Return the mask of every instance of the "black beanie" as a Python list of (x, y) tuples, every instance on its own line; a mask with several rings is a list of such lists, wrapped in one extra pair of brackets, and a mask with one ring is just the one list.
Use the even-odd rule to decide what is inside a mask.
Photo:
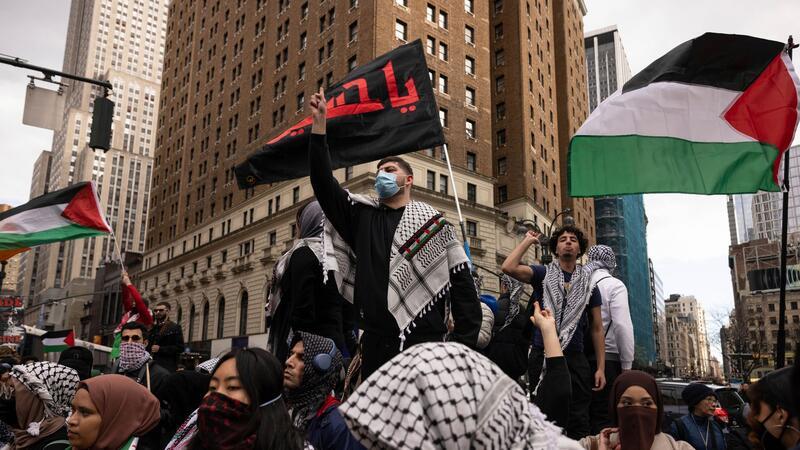
[(700, 383), (692, 383), (685, 387), (681, 395), (684, 401), (690, 409), (709, 396), (715, 396), (714, 391), (707, 385)]
[(80, 380), (84, 380), (90, 378), (93, 364), (93, 356), (92, 351), (84, 347), (77, 346), (79, 347), (71, 347), (63, 351), (60, 356), (58, 364), (75, 369), (78, 372)]

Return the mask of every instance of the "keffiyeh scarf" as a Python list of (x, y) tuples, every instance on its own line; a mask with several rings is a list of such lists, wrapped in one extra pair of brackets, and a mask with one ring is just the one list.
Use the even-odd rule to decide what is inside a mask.
[(577, 448), (563, 445), (565, 441), (559, 428), (548, 422), (538, 408), (529, 402), (520, 386), (508, 377), (487, 358), (458, 343), (426, 343), (414, 346), (390, 360), (364, 382), (340, 408), (348, 427), (361, 444), (370, 449), (544, 449)]
[(296, 428), (305, 431), (309, 421), (316, 413), (326, 398), (332, 391), (338, 381), (343, 362), (341, 354), (338, 348), (335, 352), (330, 369), (325, 372), (321, 372), (313, 366), (314, 357), (320, 354), (329, 354), (335, 345), (331, 339), (304, 332), (297, 332), (296, 339), (303, 341), (304, 351), (303, 357), (304, 367), (301, 386), (296, 389), (285, 391), (285, 397), (291, 410), (291, 416)]
[[(452, 225), (437, 211), (427, 203), (412, 201), (406, 207), (395, 232), (389, 254), (389, 282), (387, 296), (389, 310), (401, 331), (399, 336), (402, 350), (406, 336), (414, 325), (414, 320), (430, 310), (436, 302), (450, 291), (450, 273), (468, 268), (468, 259)], [(332, 269), (341, 294), (352, 303), (355, 274), (355, 255), (330, 223), (326, 221), (323, 236), (325, 256), (323, 264), (324, 277)], [(377, 200), (361, 195), (349, 193), (350, 201), (378, 208)]]
[(122, 372), (128, 372), (134, 370), (138, 370), (152, 359), (151, 355), (147, 352), (144, 344), (132, 342), (123, 342), (120, 346), (119, 370)]
[(500, 282), (506, 287), (509, 297), (509, 308), (503, 325), (499, 328), (498, 332), (501, 331), (510, 325), (520, 312), (520, 305), (519, 301), (523, 291), (523, 284), (517, 280), (507, 275), (503, 275)]
[(601, 266), (598, 268), (604, 268), (611, 272), (616, 268), (617, 264), (615, 255), (611, 247), (604, 245), (594, 245), (588, 250), (587, 255), (590, 261), (598, 263)]
[(74, 369), (51, 362), (44, 361), (25, 365), (15, 365), (10, 374), (29, 390), (43, 401), (45, 408), (45, 417), (67, 417), (71, 410), (71, 403), (80, 380), (78, 373)]

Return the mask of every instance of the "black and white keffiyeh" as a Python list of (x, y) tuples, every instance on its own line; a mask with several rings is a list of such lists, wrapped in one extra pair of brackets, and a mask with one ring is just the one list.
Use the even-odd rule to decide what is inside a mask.
[[(407, 334), (413, 326), (414, 320), (431, 309), (436, 302), (447, 294), (450, 288), (450, 272), (468, 269), (468, 259), (452, 225), (446, 221), (442, 215), (431, 206), (422, 202), (412, 201), (406, 206), (393, 238), (389, 256), (389, 283), (387, 295), (389, 311), (395, 319), (400, 330), (401, 351)], [(332, 226), (326, 221), (323, 237), (325, 256), (323, 267), (325, 275), (332, 270), (341, 294), (352, 303), (355, 274), (355, 255)], [(373, 207), (379, 207), (376, 199), (357, 194), (349, 193), (351, 203), (359, 203)]]
[(17, 365), (12, 368), (11, 375), (29, 390), (42, 400), (45, 408), (45, 417), (67, 417), (71, 409), (71, 404), (80, 380), (78, 373), (74, 369), (51, 362), (44, 361), (23, 365)]
[(519, 281), (507, 275), (503, 275), (500, 282), (504, 285), (508, 292), (509, 298), (509, 308), (503, 324), (497, 332), (501, 331), (510, 325), (520, 312), (520, 305), (519, 301), (523, 292), (523, 284)]
[(310, 419), (314, 416), (329, 394), (331, 394), (339, 378), (343, 363), (342, 355), (337, 348), (333, 353), (332, 363), (329, 370), (323, 372), (314, 367), (313, 362), (316, 356), (322, 354), (328, 354), (336, 347), (331, 339), (313, 334), (300, 331), (295, 334), (295, 341), (299, 340), (303, 342), (303, 358), (304, 366), (301, 386), (292, 390), (286, 390), (285, 397), (288, 402), (294, 424), (297, 428), (304, 431)]
[(589, 261), (599, 263), (601, 265), (597, 268), (604, 268), (611, 272), (617, 267), (615, 254), (612, 248), (605, 245), (599, 244), (593, 246), (588, 250), (587, 254)]
[(522, 388), (507, 376), (487, 358), (458, 343), (427, 343), (414, 346), (390, 360), (363, 382), (340, 408), (348, 427), (361, 444), (370, 449), (569, 449), (581, 447), (563, 437), (559, 428), (548, 422), (538, 408), (529, 402)]

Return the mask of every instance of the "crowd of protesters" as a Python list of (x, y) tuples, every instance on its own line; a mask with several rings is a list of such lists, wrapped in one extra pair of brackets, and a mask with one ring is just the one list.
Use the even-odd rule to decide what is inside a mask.
[[(503, 263), (500, 299), (481, 301), (467, 255), (452, 226), (430, 205), (411, 199), (412, 167), (399, 156), (379, 161), (375, 187), (378, 199), (345, 191), (332, 175), (331, 156), (326, 144), (326, 108), (322, 90), (311, 98), (312, 124), (309, 152), (311, 181), (317, 200), (298, 208), (296, 242), (275, 264), (266, 311), (269, 325), (268, 348), (233, 349), (190, 370), (179, 369), (177, 358), (184, 346), (182, 329), (170, 319), (170, 303), (162, 302), (149, 309), (125, 273), (122, 280), (124, 315), (115, 335), (114, 362), (107, 374), (96, 374), (91, 351), (77, 346), (64, 351), (57, 362), (23, 359), (8, 347), (0, 347), (0, 449), (97, 450), (138, 449), (461, 449), (714, 450), (742, 448), (800, 449), (800, 368), (785, 368), (768, 374), (742, 392), (749, 402), (745, 415), (748, 433), (735, 434), (714, 416), (718, 402), (714, 389), (702, 383), (691, 383), (681, 392), (689, 414), (665, 424), (664, 404), (655, 378), (633, 368), (634, 341), (626, 287), (614, 274), (616, 258), (609, 246), (590, 247), (581, 229), (567, 224), (548, 237), (529, 231)], [(533, 245), (547, 245), (556, 259), (547, 266), (523, 262)]]

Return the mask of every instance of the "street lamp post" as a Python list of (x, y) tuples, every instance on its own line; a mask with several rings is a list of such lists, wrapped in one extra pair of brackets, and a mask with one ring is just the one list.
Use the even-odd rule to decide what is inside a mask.
[[(544, 239), (540, 239), (540, 244), (542, 251), (541, 264), (546, 265), (552, 262), (553, 258), (549, 251), (549, 247), (548, 242), (552, 235), (554, 225), (559, 217), (565, 214), (568, 214), (573, 211), (569, 208), (566, 208), (555, 215), (547, 226), (546, 231), (542, 231), (538, 224), (529, 219), (516, 220), (517, 225), (526, 228), (530, 227), (534, 231), (543, 235)], [(563, 221), (565, 224), (569, 225), (574, 224), (574, 219), (570, 216), (566, 216)]]

